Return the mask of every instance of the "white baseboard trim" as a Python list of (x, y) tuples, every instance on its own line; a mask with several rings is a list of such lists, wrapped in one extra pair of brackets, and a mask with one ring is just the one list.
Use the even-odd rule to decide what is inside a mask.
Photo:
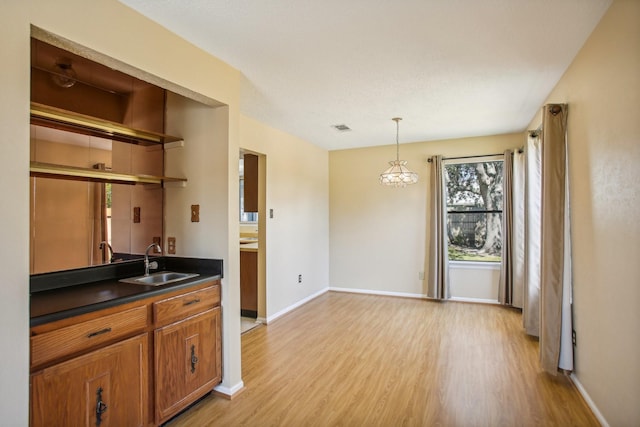
[(594, 414), (602, 426), (603, 427), (610, 427), (610, 426), (604, 417), (595, 404), (595, 403), (590, 397), (583, 386), (573, 372), (570, 376), (572, 381), (584, 399), (587, 404)]
[(402, 297), (406, 298), (427, 299), (429, 298), (426, 295), (422, 294), (395, 292), (386, 291), (370, 290), (350, 288), (333, 287), (329, 287), (328, 290), (337, 292), (354, 293), (375, 295), (388, 296)]
[(278, 312), (273, 315), (267, 317), (263, 323), (268, 325), (268, 323), (273, 321), (291, 311), (312, 300), (327, 292), (330, 288), (325, 288), (305, 298)]
[(233, 396), (244, 388), (244, 384), (242, 380), (240, 382), (229, 388), (221, 385), (214, 387), (214, 391), (220, 394), (222, 394), (226, 396), (231, 399)]
[(452, 297), (448, 300), (450, 301), (467, 302), (475, 303), (492, 304), (499, 304), (499, 300), (484, 299), (474, 298), (456, 297)]

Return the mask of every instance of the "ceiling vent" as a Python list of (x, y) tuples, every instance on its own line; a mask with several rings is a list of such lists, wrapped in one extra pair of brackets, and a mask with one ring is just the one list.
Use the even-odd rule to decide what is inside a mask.
[(341, 132), (351, 131), (351, 128), (344, 124), (338, 124), (331, 127), (333, 127), (337, 130)]

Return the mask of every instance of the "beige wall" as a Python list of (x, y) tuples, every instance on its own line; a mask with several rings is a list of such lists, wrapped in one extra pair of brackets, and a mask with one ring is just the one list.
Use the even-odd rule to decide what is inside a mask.
[[(640, 425), (640, 243), (640, 225), (638, 221), (640, 208), (640, 72), (640, 1), (616, 0), (612, 5), (549, 97), (547, 102), (569, 103), (568, 134), (572, 220), (575, 329), (577, 333), (577, 345), (575, 353), (575, 375), (610, 426)], [(531, 126), (538, 126), (538, 118)]]
[[(11, 243), (0, 248), (0, 268), (3, 272), (3, 288), (0, 303), (0, 339), (4, 347), (12, 350), (3, 352), (3, 362), (0, 366), (0, 412), (4, 425), (28, 425), (29, 249), (28, 245), (29, 193), (29, 100), (30, 24), (89, 48), (193, 92), (228, 105), (227, 119), (228, 155), (237, 159), (239, 76), (237, 71), (114, 0), (97, 0), (89, 2), (81, 0), (9, 0), (3, 2), (0, 17), (0, 45), (3, 56), (2, 79), (2, 96), (0, 100), (0, 127), (2, 142), (2, 155), (0, 159), (0, 192), (11, 204), (11, 209), (3, 209), (0, 230), (3, 241)], [(230, 273), (239, 269), (237, 257), (230, 256), (238, 251), (238, 239), (228, 240), (223, 236), (221, 247), (213, 246), (201, 251), (200, 255), (217, 256), (225, 259), (223, 289), (226, 307), (239, 307), (239, 296), (229, 290), (238, 286), (236, 275)], [(240, 382), (240, 339), (231, 339), (236, 334), (224, 333), (224, 386), (231, 389)], [(226, 229), (237, 230), (237, 216), (228, 215), (224, 218), (214, 218), (212, 228), (218, 227), (220, 221), (228, 221)], [(224, 324), (233, 326), (233, 310), (225, 310)], [(220, 203), (228, 205), (231, 189), (220, 194)], [(223, 169), (220, 180), (231, 182)]]
[[(265, 218), (266, 252), (266, 318), (269, 319), (300, 301), (325, 289), (329, 282), (329, 262), (328, 258), (329, 236), (329, 225), (328, 152), (300, 139), (241, 115), (240, 126), (240, 147), (258, 153), (265, 155), (266, 175), (266, 208), (274, 210), (274, 218)], [(301, 285), (297, 281), (299, 273), (304, 277)]]
[[(426, 161), (428, 157), (439, 154), (449, 157), (500, 153), (509, 148), (521, 147), (525, 141), (522, 133), (505, 135), (403, 144), (400, 148), (400, 158), (408, 161), (409, 168), (419, 174), (419, 180), (417, 184), (403, 188), (384, 187), (378, 183), (378, 175), (388, 167), (387, 162), (395, 158), (395, 146), (389, 146), (337, 151), (330, 151), (330, 285), (334, 287), (422, 296), (427, 293), (423, 281), (419, 279), (419, 273), (425, 271), (427, 210), (429, 167)], [(393, 128), (390, 120), (390, 140), (393, 140)]]

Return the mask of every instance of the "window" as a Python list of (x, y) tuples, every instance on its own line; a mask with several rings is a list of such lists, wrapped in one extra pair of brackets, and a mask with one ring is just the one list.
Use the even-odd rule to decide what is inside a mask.
[(501, 235), (502, 225), (503, 193), (503, 161), (495, 159), (487, 161), (483, 160), (465, 159), (464, 162), (458, 161), (446, 161), (444, 167), (444, 178), (447, 191), (447, 227), (449, 260), (456, 261), (500, 262), (502, 245)]

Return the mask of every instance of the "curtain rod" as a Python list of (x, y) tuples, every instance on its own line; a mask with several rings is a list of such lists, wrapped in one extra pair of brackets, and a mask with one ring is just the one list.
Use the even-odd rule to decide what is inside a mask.
[[(490, 157), (501, 156), (505, 153), (499, 153), (495, 154), (475, 155), (468, 156), (452, 157), (443, 157), (443, 160), (453, 160), (460, 159), (475, 158)], [(432, 162), (432, 158), (430, 158), (426, 161), (431, 162)]]

